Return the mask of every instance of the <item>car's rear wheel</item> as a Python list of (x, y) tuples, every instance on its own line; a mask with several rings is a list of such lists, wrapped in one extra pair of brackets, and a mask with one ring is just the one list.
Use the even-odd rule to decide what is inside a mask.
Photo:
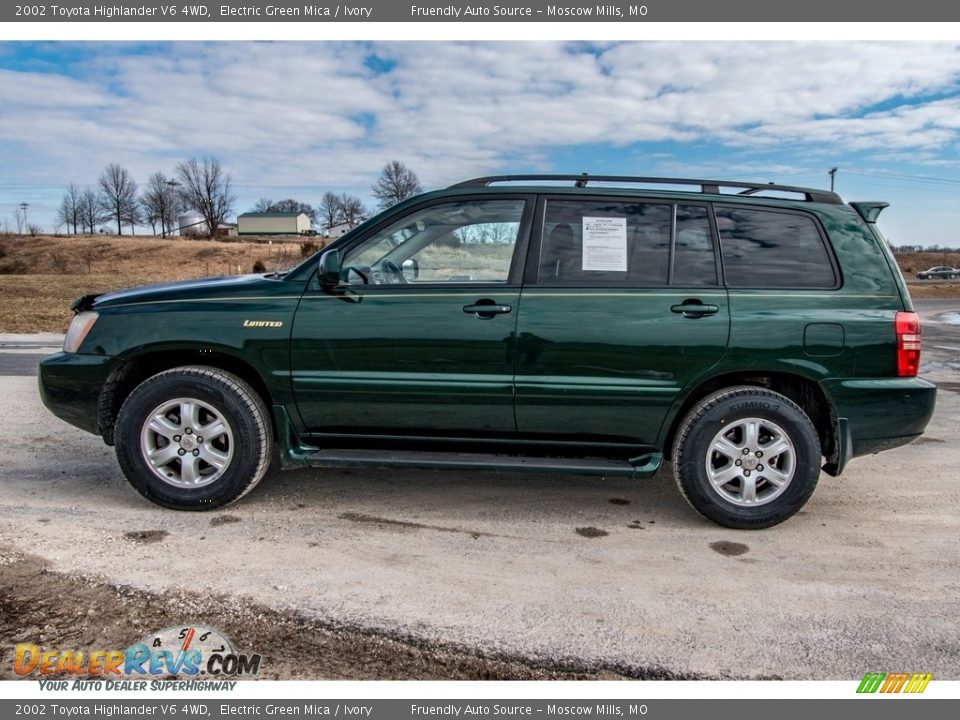
[(726, 527), (745, 529), (770, 527), (789, 518), (805, 504), (816, 486), (820, 471), (821, 455), (820, 443), (813, 424), (801, 408), (783, 395), (761, 387), (739, 386), (718, 391), (702, 400), (685, 417), (678, 432), (674, 456), (674, 473), (678, 486), (692, 507), (706, 517)]
[(239, 377), (216, 368), (189, 365), (165, 371), (146, 379), (124, 401), (116, 422), (116, 453), (122, 469), (129, 481), (144, 497), (162, 506), (182, 510), (211, 510), (234, 502), (250, 491), (266, 473), (271, 458), (272, 430), (266, 406), (253, 388)]

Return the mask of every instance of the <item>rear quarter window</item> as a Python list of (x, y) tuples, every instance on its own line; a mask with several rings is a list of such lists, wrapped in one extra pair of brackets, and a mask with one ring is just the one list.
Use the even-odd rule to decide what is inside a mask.
[(725, 279), (728, 286), (742, 288), (827, 289), (837, 287), (837, 278), (831, 258), (815, 220), (807, 214), (724, 206), (715, 206), (715, 213), (720, 240)]

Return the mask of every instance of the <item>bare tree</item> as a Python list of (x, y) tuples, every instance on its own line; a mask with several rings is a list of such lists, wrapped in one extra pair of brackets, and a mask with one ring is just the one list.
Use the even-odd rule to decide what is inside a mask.
[(76, 235), (78, 231), (80, 204), (80, 189), (71, 182), (62, 198), (61, 203), (57, 209), (55, 221), (56, 227), (65, 226), (67, 233), (71, 232)]
[(354, 196), (344, 193), (338, 199), (339, 215), (341, 222), (345, 222), (352, 229), (362, 222), (366, 213), (361, 200)]
[(329, 228), (340, 222), (341, 213), (340, 198), (332, 192), (329, 191), (324, 194), (318, 207), (318, 212), (325, 229)]
[(422, 192), (422, 187), (416, 174), (400, 161), (394, 160), (386, 164), (379, 179), (372, 186), (373, 195), (378, 201), (381, 209), (386, 209)]
[(164, 237), (174, 229), (180, 208), (180, 199), (176, 189), (177, 183), (160, 172), (156, 172), (150, 176), (140, 202), (146, 221), (152, 226), (154, 233), (159, 222), (161, 233)]
[(105, 216), (115, 222), (118, 235), (122, 235), (122, 225), (135, 217), (135, 209), (137, 205), (137, 186), (127, 170), (117, 163), (111, 163), (105, 167), (98, 180), (101, 208)]
[(194, 159), (178, 164), (176, 172), (180, 183), (180, 197), (185, 207), (195, 210), (204, 218), (210, 237), (214, 236), (218, 227), (232, 211), (235, 197), (232, 193), (230, 176), (224, 172), (218, 160), (212, 157), (207, 157), (202, 162)]
[(125, 209), (123, 216), (124, 223), (130, 226), (131, 234), (135, 235), (136, 231), (136, 226), (143, 223), (143, 215), (141, 206), (139, 201), (135, 201)]
[(289, 212), (306, 214), (309, 218), (311, 223), (315, 223), (317, 219), (317, 211), (309, 204), (293, 199), (286, 199), (275, 202), (269, 199), (261, 198), (254, 207), (254, 212), (262, 212), (285, 213)]
[(79, 203), (78, 217), (80, 225), (83, 231), (92, 234), (96, 232), (96, 226), (100, 224), (104, 219), (101, 209), (99, 199), (97, 194), (92, 188), (88, 187), (81, 192), (79, 199)]

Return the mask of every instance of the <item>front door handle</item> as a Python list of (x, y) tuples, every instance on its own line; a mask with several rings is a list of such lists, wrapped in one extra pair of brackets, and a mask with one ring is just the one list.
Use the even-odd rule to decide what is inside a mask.
[(472, 314), (481, 319), (491, 319), (500, 314), (510, 313), (512, 309), (511, 305), (500, 304), (491, 299), (481, 299), (472, 304), (463, 307), (463, 313)]
[(681, 315), (686, 318), (700, 318), (707, 315), (713, 315), (719, 313), (719, 306), (712, 304), (705, 304), (698, 300), (694, 299), (689, 299), (680, 304), (671, 305), (671, 312)]

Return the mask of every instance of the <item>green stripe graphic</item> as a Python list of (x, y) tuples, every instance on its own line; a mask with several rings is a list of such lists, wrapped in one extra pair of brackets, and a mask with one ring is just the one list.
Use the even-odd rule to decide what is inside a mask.
[(866, 673), (859, 686), (856, 692), (859, 693), (876, 693), (886, 676), (886, 673)]

